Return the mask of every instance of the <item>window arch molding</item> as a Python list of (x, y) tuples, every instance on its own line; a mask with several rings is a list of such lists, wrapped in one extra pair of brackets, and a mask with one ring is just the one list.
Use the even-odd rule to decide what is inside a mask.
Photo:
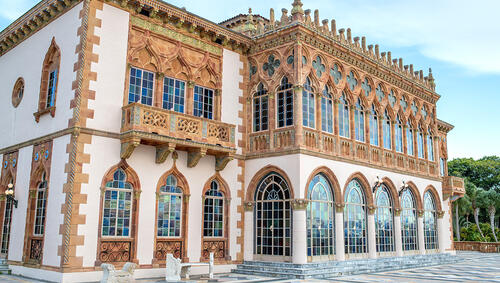
[(53, 37), (50, 45), (44, 59), (43, 64), (41, 78), (39, 97), (38, 106), (38, 111), (34, 113), (35, 119), (38, 123), (41, 115), (48, 113), (53, 117), (55, 116), (55, 110), (57, 94), (59, 79), (61, 55), (60, 49), (55, 40), (55, 37)]
[(365, 176), (360, 172), (357, 172), (352, 174), (348, 177), (343, 190), (343, 194), (344, 200), (348, 187), (349, 189), (349, 184), (355, 179), (360, 183), (366, 198), (366, 205), (369, 210), (373, 210), (374, 206), (374, 202), (372, 190), (371, 189), (372, 187)]
[(17, 108), (22, 100), (22, 99), (24, 95), (25, 86), (25, 82), (23, 77), (19, 77), (16, 81), (13, 88), (12, 95), (12, 104), (14, 108)]
[(382, 180), (382, 184), (383, 184), (387, 187), (392, 199), (393, 205), (393, 207), (395, 210), (396, 211), (401, 209), (401, 206), (398, 194), (398, 189), (397, 191), (396, 187), (392, 181), (392, 180), (387, 177), (383, 177)]
[(332, 192), (332, 193), (334, 197), (334, 201), (336, 205), (343, 204), (343, 197), (339, 183), (334, 173), (329, 168), (325, 166), (320, 166), (322, 167), (318, 167), (311, 172), (307, 180), (304, 192), (304, 196), (308, 196), (309, 194), (309, 186), (310, 184), (313, 180), (316, 175), (321, 174), (328, 180), (331, 186)]
[(264, 177), (273, 172), (278, 174), (287, 182), (290, 192), (290, 199), (295, 199), (294, 189), (290, 180), (288, 176), (285, 171), (278, 167), (273, 165), (268, 165), (258, 171), (252, 178), (247, 188), (246, 193), (246, 201), (252, 203), (254, 202), (255, 193), (260, 182)]
[[(425, 193), (430, 192), (434, 198), (435, 204), (435, 208), (438, 215), (439, 215), (445, 212), (442, 209), (441, 201), (437, 190), (436, 190), (434, 186), (430, 185), (428, 185), (424, 191), (422, 195), (425, 195)], [(421, 200), (422, 208), (420, 209), (423, 209), (423, 203)]]
[[(162, 175), (159, 180), (156, 189), (155, 222), (155, 242), (154, 249), (153, 264), (157, 263), (164, 260), (168, 251), (174, 251), (178, 250), (180, 255), (181, 262), (188, 262), (189, 258), (187, 257), (188, 233), (188, 217), (190, 194), (190, 189), (187, 180), (183, 174), (179, 171), (174, 163), (173, 167)], [(181, 216), (181, 226), (180, 237), (174, 238), (158, 238), (158, 214), (161, 190), (161, 188), (167, 183), (167, 179), (171, 176), (175, 177), (177, 182), (176, 187), (179, 187), (182, 191)]]
[(411, 191), (415, 199), (416, 207), (417, 211), (423, 211), (423, 204), (421, 195), (417, 187), (412, 181), (409, 181), (405, 183), (409, 186), (406, 189), (412, 190)]

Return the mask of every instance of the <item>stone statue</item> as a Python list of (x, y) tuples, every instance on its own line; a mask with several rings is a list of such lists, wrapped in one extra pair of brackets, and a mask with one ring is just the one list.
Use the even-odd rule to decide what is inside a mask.
[(179, 259), (173, 258), (175, 257), (171, 254), (167, 254), (166, 261), (166, 271), (165, 280), (168, 281), (177, 281), (181, 280), (180, 273), (181, 275), (181, 260)]
[(110, 264), (100, 264), (103, 271), (103, 275), (101, 283), (131, 283), (135, 282), (134, 276), (134, 272), (136, 267), (136, 264), (128, 262), (123, 266), (122, 270), (115, 270), (114, 265)]

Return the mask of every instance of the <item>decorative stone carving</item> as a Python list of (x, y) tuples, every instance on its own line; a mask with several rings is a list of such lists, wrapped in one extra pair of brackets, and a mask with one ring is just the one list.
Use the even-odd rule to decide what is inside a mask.
[(121, 146), (121, 150), (120, 155), (121, 159), (128, 159), (132, 154), (135, 148), (140, 144), (140, 140), (137, 140), (135, 139), (133, 140), (122, 142)]
[(188, 153), (188, 157), (187, 164), (188, 168), (194, 168), (198, 163), (200, 159), (206, 155), (207, 150), (202, 148), (199, 149), (194, 151), (189, 151)]
[(254, 207), (254, 202), (248, 201), (244, 203), (244, 207), (245, 211), (252, 211)]
[(295, 210), (305, 210), (307, 206), (308, 202), (308, 200), (304, 199), (294, 199), (292, 202), (292, 208)]
[(136, 264), (128, 262), (123, 266), (122, 270), (115, 270), (115, 267), (111, 264), (100, 264), (103, 271), (103, 276), (100, 283), (128, 283), (135, 282), (134, 276), (134, 272), (136, 267)]
[(224, 170), (224, 169), (228, 163), (234, 159), (233, 156), (228, 155), (224, 155), (222, 156), (216, 156), (215, 169), (216, 171), (220, 171)]
[(161, 164), (164, 163), (172, 151), (173, 152), (175, 149), (176, 145), (172, 143), (169, 143), (169, 144), (162, 146), (156, 147), (156, 162), (157, 164)]
[(167, 282), (170, 281), (180, 281), (181, 279), (180, 275), (181, 273), (181, 260), (179, 259), (173, 258), (175, 257), (171, 254), (167, 254), (166, 260), (165, 279)]

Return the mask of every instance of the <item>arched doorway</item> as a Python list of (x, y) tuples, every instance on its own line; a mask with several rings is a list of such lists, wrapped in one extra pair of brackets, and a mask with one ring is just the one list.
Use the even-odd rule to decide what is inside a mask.
[(278, 261), (291, 261), (291, 239), (292, 215), (289, 186), (282, 176), (273, 172), (262, 179), (257, 187), (254, 198), (255, 202), (254, 215), (254, 221), (255, 233), (254, 237), (255, 241), (254, 251), (256, 259)]

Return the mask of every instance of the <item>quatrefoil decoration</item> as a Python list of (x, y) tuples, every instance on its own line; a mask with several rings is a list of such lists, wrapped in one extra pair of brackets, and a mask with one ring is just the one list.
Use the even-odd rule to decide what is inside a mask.
[(251, 79), (253, 75), (255, 75), (257, 71), (257, 67), (250, 64), (249, 68), (250, 78)]
[(334, 68), (330, 70), (330, 73), (334, 80), (335, 84), (338, 84), (342, 77), (342, 74), (337, 64), (334, 64)]
[(376, 89), (376, 95), (378, 99), (378, 100), (380, 103), (385, 96), (385, 94), (383, 90), (381, 85), (379, 84), (377, 88)]
[(352, 70), (349, 75), (348, 75), (346, 79), (351, 90), (352, 92), (354, 89), (358, 84), (358, 82)]
[(372, 90), (372, 87), (371, 87), (367, 78), (366, 77), (362, 84), (362, 86), (361, 86), (364, 92), (367, 97), (369, 96)]
[(426, 119), (428, 114), (428, 112), (425, 108), (425, 106), (422, 106), (421, 111), (422, 116), (423, 114), (424, 119)]
[(396, 97), (393, 90), (391, 90), (390, 95), (389, 93), (388, 99), (392, 107), (394, 107), (396, 101)]
[(405, 111), (406, 111), (408, 104), (404, 96), (402, 96), (402, 98), (400, 100), (400, 104), (404, 110)]
[(417, 108), (415, 101), (413, 101), (411, 106), (411, 110), (412, 110), (414, 116), (416, 116), (418, 110), (418, 106)]
[(280, 61), (279, 59), (275, 59), (274, 55), (270, 55), (268, 58), (268, 62), (264, 63), (263, 66), (263, 70), (268, 73), (269, 76), (272, 76), (277, 68), (280, 66)]
[(323, 73), (325, 70), (325, 65), (323, 64), (320, 56), (317, 56), (316, 60), (313, 61), (313, 67), (316, 71), (316, 73), (318, 77), (321, 77)]

